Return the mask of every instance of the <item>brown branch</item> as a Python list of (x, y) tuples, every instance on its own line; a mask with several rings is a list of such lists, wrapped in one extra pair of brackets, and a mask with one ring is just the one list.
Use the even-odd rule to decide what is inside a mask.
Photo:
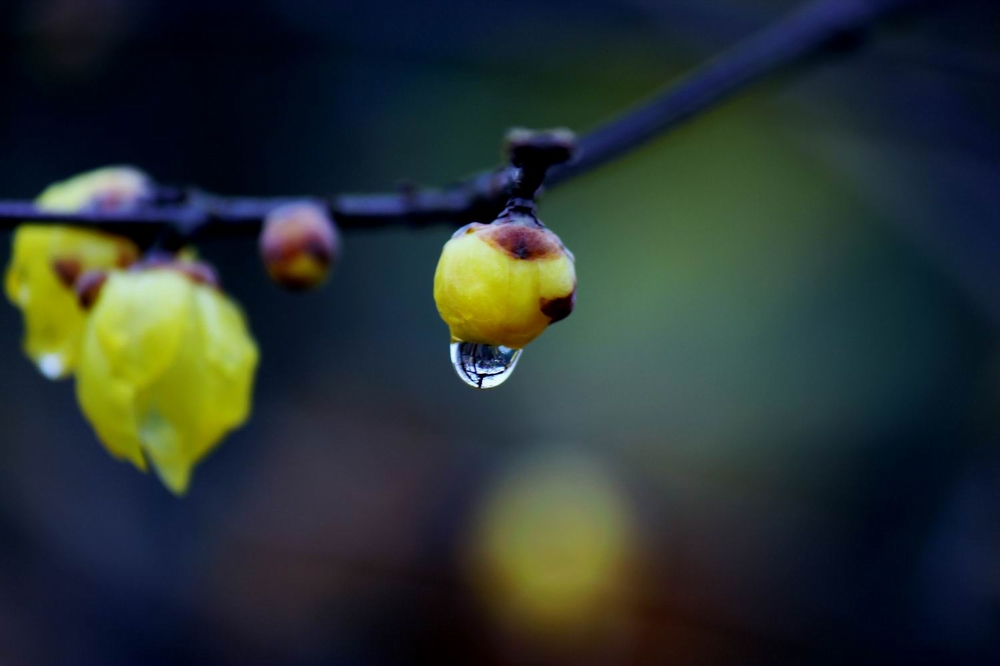
[[(369, 229), (394, 226), (422, 227), (433, 224), (461, 225), (474, 221), (490, 221), (504, 208), (521, 171), (511, 166), (486, 171), (441, 189), (404, 188), (392, 194), (351, 194), (332, 197), (266, 198), (223, 197), (196, 190), (164, 190), (154, 203), (124, 214), (85, 212), (72, 215), (45, 213), (26, 201), (0, 201), (0, 229), (14, 227), (23, 222), (46, 223), (68, 223), (92, 226), (127, 236), (147, 245), (167, 233), (183, 241), (258, 233), (263, 220), (271, 210), (291, 200), (311, 200), (326, 206), (340, 227), (347, 229)], [(603, 165), (769, 75), (851, 43), (882, 17), (900, 9), (919, 4), (921, 0), (814, 0), (722, 54), (652, 98), (581, 138), (575, 160), (552, 168), (544, 183), (548, 189)]]

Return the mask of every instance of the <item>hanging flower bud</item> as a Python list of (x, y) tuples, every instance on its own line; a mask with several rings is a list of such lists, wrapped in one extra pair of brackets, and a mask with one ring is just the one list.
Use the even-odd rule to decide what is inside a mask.
[(531, 203), (522, 201), (504, 211), (501, 217), (489, 225), (474, 223), (460, 229), (444, 247), (435, 273), (434, 296), (438, 311), (450, 330), (452, 341), (518, 349), (522, 348), (543, 332), (548, 325), (566, 318), (572, 311), (575, 301), (576, 280), (573, 257), (556, 235), (537, 220)]
[[(12, 257), (6, 276), (5, 285), (8, 299), (23, 312), (25, 331), (23, 348), (47, 378), (56, 379), (68, 376), (74, 369), (85, 318), (72, 288), (78, 276), (90, 269), (123, 268), (138, 259), (138, 247), (128, 239), (77, 227), (24, 224), (14, 233)], [(150, 180), (141, 172), (131, 167), (110, 167), (83, 174), (49, 187), (36, 200), (36, 206), (51, 212), (62, 212), (126, 210), (150, 196), (152, 189)]]
[(272, 211), (266, 220), (260, 238), (260, 253), (265, 266), (272, 280), (290, 290), (305, 290), (317, 287), (326, 280), (339, 255), (339, 240), (335, 225), (321, 205), (309, 202), (287, 204)]
[(77, 373), (77, 395), (81, 409), (112, 456), (130, 461), (143, 471), (149, 461), (166, 487), (179, 496), (187, 491), (193, 467), (231, 430), (241, 425), (249, 415), (258, 351), (239, 307), (215, 287), (193, 278), (187, 271), (160, 266), (125, 272), (111, 272), (100, 289), (86, 326)]

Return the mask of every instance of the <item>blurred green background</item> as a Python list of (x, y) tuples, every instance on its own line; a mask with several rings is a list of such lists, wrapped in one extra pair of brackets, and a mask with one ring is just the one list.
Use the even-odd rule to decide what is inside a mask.
[[(283, 293), (266, 279), (253, 239), (206, 243), (201, 250), (245, 309), (262, 351), (253, 418), (201, 465), (183, 501), (103, 451), (77, 409), (71, 384), (46, 383), (19, 352), (21, 322), (13, 306), (0, 311), (0, 664), (474, 664), (993, 663), (1000, 653), (1000, 111), (1000, 9), (986, 1), (947, 3), (873, 33), (861, 50), (787, 73), (604, 168), (550, 192), (539, 213), (577, 256), (578, 309), (527, 349), (512, 380), (493, 392), (472, 391), (456, 379), (430, 292), (434, 266), (450, 228), (348, 233), (341, 266), (325, 290), (302, 296)], [(0, 7), (0, 198), (30, 198), (52, 181), (108, 163), (135, 163), (159, 180), (228, 194), (287, 195), (389, 190), (401, 179), (437, 185), (498, 163), (501, 137), (510, 126), (590, 128), (795, 6), (787, 0), (628, 0), (339, 5), (308, 1), (15, 0)]]

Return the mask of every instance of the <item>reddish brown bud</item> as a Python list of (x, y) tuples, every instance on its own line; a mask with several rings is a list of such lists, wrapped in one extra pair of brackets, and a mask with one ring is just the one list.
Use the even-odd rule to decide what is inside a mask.
[(263, 262), (272, 280), (285, 288), (293, 290), (304, 290), (313, 288), (325, 281), (339, 256), (339, 239), (336, 227), (326, 211), (320, 205), (309, 202), (299, 202), (282, 206), (269, 213), (260, 237), (260, 251)]
[(84, 310), (90, 310), (96, 302), (102, 288), (108, 277), (106, 271), (96, 270), (90, 270), (85, 272), (76, 279), (75, 284), (75, 291), (78, 300), (81, 306)]

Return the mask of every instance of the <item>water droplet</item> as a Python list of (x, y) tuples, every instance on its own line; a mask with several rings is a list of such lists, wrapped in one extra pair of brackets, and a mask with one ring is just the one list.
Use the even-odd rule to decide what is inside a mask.
[(54, 353), (50, 353), (41, 356), (36, 362), (40, 372), (48, 379), (53, 380), (59, 379), (63, 374), (65, 368), (62, 355)]
[(512, 349), (507, 347), (463, 342), (451, 343), (451, 358), (457, 374), (467, 384), (478, 389), (487, 389), (494, 388), (505, 382), (511, 375), (522, 353), (522, 349)]

